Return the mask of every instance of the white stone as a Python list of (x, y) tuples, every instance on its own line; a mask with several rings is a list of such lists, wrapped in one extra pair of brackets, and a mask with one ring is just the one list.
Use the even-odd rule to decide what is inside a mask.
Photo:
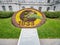
[(23, 28), (21, 31), (20, 37), (19, 38), (18, 45), (40, 45), (40, 42), (38, 37), (37, 30), (36, 28)]
[[(47, 8), (50, 7), (49, 10), (60, 11), (60, 3), (57, 4), (55, 4), (56, 1), (59, 1), (60, 2), (60, 0), (50, 0), (50, 3), (47, 3), (48, 0), (44, 0), (42, 1), (42, 0), (28, 0), (29, 2), (26, 3), (25, 0), (12, 0), (12, 2), (9, 2), (10, 0), (0, 0), (0, 11), (3, 11), (3, 9), (2, 6), (5, 6), (6, 9), (6, 11), (11, 11), (9, 10), (9, 6), (12, 6), (12, 11), (18, 11), (18, 10), (21, 10), (24, 5), (25, 8), (31, 8), (32, 7), (36, 9), (39, 10), (39, 7), (42, 7), (41, 11), (47, 11)], [(54, 6), (56, 6), (55, 10), (54, 10)], [(35, 2), (34, 4), (33, 2)], [(31, 3), (33, 3), (32, 5)], [(34, 1), (32, 2), (32, 1)], [(29, 3), (29, 2), (31, 2)], [(55, 3), (53, 4), (53, 3)], [(8, 2), (7, 2), (8, 1)], [(40, 1), (40, 2), (39, 1)], [(38, 4), (37, 3), (38, 3)]]

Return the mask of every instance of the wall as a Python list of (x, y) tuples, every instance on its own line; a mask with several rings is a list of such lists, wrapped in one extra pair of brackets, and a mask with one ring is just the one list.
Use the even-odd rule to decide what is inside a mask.
[(7, 12), (8, 10), (9, 12), (9, 6), (13, 6), (12, 7), (13, 10), (11, 11), (15, 11), (19, 10), (19, 5), (15, 4), (11, 4), (7, 3), (9, 4), (0, 4), (0, 11), (3, 11), (2, 6), (5, 6)]

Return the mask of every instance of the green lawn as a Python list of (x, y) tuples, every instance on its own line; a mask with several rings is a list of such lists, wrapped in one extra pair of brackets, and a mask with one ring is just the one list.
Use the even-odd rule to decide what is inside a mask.
[[(39, 38), (60, 38), (60, 20), (58, 19), (47, 19), (45, 24), (44, 24), (40, 27), (36, 28), (38, 29)], [(4, 19), (0, 19), (0, 38), (18, 38), (19, 36), (20, 31), (21, 33), (21, 29), (16, 27), (12, 25), (11, 20), (11, 18), (8, 18)]]
[(38, 28), (39, 39), (40, 38), (60, 38), (60, 20), (58, 19), (47, 19), (46, 23), (42, 26)]
[(15, 27), (16, 26), (13, 26), (11, 22), (11, 18), (7, 18), (5, 19), (0, 19), (0, 38), (18, 38), (20, 33), (20, 29)]

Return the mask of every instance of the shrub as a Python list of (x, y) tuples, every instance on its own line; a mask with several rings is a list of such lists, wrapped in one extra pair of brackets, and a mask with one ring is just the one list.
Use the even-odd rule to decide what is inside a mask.
[[(45, 17), (52, 18), (60, 18), (60, 12), (45, 12), (43, 13), (47, 16)], [(0, 11), (0, 18), (8, 18), (12, 16), (14, 12), (12, 12)]]
[(12, 16), (13, 14), (13, 12), (10, 12), (0, 11), (0, 18), (8, 18)]
[(60, 18), (60, 12), (45, 12), (43, 13), (47, 16), (45, 17), (52, 18)]

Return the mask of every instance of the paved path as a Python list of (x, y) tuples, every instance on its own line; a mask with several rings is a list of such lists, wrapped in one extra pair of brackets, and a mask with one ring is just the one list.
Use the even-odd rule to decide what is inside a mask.
[(33, 29), (29, 28), (22, 28), (22, 29), (19, 39), (18, 45), (40, 45), (39, 38), (38, 37), (37, 28), (31, 28)]
[[(40, 44), (43, 45), (60, 45), (60, 39), (40, 39)], [(0, 45), (17, 45), (18, 39), (0, 39)]]

